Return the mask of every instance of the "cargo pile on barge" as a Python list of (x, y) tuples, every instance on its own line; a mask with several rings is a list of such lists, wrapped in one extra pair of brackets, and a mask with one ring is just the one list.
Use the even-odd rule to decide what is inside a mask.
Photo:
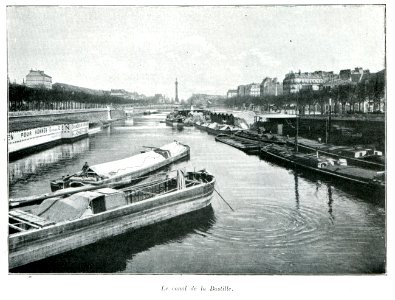
[(120, 190), (105, 188), (77, 193), (65, 198), (51, 198), (44, 201), (38, 206), (29, 211), (19, 210), (13, 210), (9, 212), (9, 267), (13, 268), (90, 244), (106, 238), (121, 234), (127, 231), (149, 225), (205, 208), (210, 205), (214, 190), (215, 180), (214, 176), (205, 171), (192, 172), (184, 173), (178, 170), (175, 176), (169, 177), (162, 181), (136, 185)]

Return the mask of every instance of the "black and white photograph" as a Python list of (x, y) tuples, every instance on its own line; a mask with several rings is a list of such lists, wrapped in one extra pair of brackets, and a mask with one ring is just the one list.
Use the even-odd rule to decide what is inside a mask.
[[(297, 4), (187, 5), (26, 5), (10, 4), (5, 7), (7, 97), (6, 136), (7, 161), (3, 161), (8, 203), (8, 275), (68, 274), (191, 275), (371, 275), (378, 277), (387, 275), (387, 132), (387, 95), (386, 4)], [(232, 293), (234, 287), (227, 285), (174, 285), (158, 287), (163, 293), (189, 291)]]

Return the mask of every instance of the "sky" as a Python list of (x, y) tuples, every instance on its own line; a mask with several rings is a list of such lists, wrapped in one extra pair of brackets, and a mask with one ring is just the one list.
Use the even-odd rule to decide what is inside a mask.
[(281, 81), (289, 71), (333, 71), (337, 73), (342, 69), (361, 67), (375, 73), (385, 68), (385, 15), (384, 6), (365, 5), (340, 6), (219, 6), (183, 7), (145, 6), (35, 7), (31, 6), (7, 7), (7, 26), (8, 75), (10, 80), (21, 83), (31, 69), (39, 69), (51, 76), (53, 81), (101, 90), (120, 89), (141, 93), (148, 96), (161, 93), (174, 98), (174, 82), (177, 77), (179, 84), (179, 97), (186, 100), (194, 93), (225, 95), (228, 89), (236, 89), (238, 85), (261, 81), (266, 77), (276, 77)]

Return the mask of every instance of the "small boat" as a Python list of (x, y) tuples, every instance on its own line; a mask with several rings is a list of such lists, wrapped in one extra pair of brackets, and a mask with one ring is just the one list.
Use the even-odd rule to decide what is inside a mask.
[(165, 122), (166, 124), (175, 128), (179, 128), (180, 129), (184, 127), (184, 119), (186, 118), (177, 111), (173, 111), (166, 116)]
[(157, 110), (147, 110), (142, 113), (145, 115), (157, 114), (160, 112)]
[(61, 178), (51, 181), (50, 185), (52, 191), (56, 191), (60, 189), (69, 188), (73, 188), (85, 186), (98, 186), (118, 182), (122, 185), (125, 185), (125, 181), (129, 183), (135, 179), (159, 169), (176, 161), (189, 156), (190, 150), (189, 146), (188, 146), (176, 141), (158, 148), (153, 147), (152, 150), (123, 159), (116, 161), (112, 161), (101, 164), (90, 166), (85, 170), (70, 176), (65, 176)]
[(163, 180), (141, 184), (119, 190), (105, 188), (77, 193), (66, 198), (53, 198), (47, 199), (29, 211), (17, 209), (9, 211), (9, 269), (14, 268), (77, 248), (139, 228), (202, 209), (210, 205), (214, 190), (215, 177), (204, 170), (196, 172), (183, 172), (176, 169), (176, 175), (169, 176)]
[(334, 159), (326, 156), (318, 155), (318, 153), (312, 154), (308, 154), (297, 152), (281, 146), (272, 144), (261, 148), (260, 151), (261, 156), (265, 158), (277, 161), (291, 167), (304, 169), (337, 180), (342, 183), (348, 183), (357, 184), (363, 187), (380, 191), (385, 191), (385, 171), (376, 171), (355, 166), (347, 166), (347, 160), (343, 158), (339, 159)]
[(225, 134), (229, 134), (237, 132), (242, 130), (242, 128), (231, 125), (223, 124), (219, 124), (215, 122), (211, 123), (203, 123), (197, 122), (193, 125), (198, 129), (203, 130), (213, 135)]
[(194, 127), (195, 127), (201, 130), (207, 131), (206, 128), (209, 124), (208, 123), (200, 122), (196, 122), (195, 124), (194, 122)]
[(256, 132), (248, 130), (243, 130), (245, 131), (239, 131), (235, 133), (236, 138), (237, 137), (241, 139), (239, 140), (248, 140), (258, 142), (274, 144), (285, 145), (287, 140), (285, 137), (279, 135), (268, 133), (259, 134)]
[(177, 128), (183, 128), (184, 125), (183, 118), (179, 117), (175, 118), (166, 118), (165, 123), (170, 126)]
[(221, 134), (215, 137), (216, 141), (224, 143), (250, 154), (259, 152), (260, 147), (259, 143), (257, 143), (241, 141), (236, 138), (235, 139), (233, 135)]

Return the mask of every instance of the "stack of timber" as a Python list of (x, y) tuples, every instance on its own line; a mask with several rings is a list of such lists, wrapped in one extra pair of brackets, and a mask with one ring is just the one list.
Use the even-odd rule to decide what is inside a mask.
[(74, 194), (66, 198), (58, 197), (47, 199), (30, 211), (25, 211), (18, 209), (9, 211), (9, 265), (10, 269), (90, 244), (134, 229), (153, 224), (195, 211), (202, 209), (210, 205), (213, 194), (215, 181), (215, 177), (204, 170), (196, 172), (189, 172), (185, 174), (177, 169), (175, 176), (169, 176), (164, 181), (146, 183), (118, 190), (107, 188), (103, 188), (92, 191), (86, 191)]

